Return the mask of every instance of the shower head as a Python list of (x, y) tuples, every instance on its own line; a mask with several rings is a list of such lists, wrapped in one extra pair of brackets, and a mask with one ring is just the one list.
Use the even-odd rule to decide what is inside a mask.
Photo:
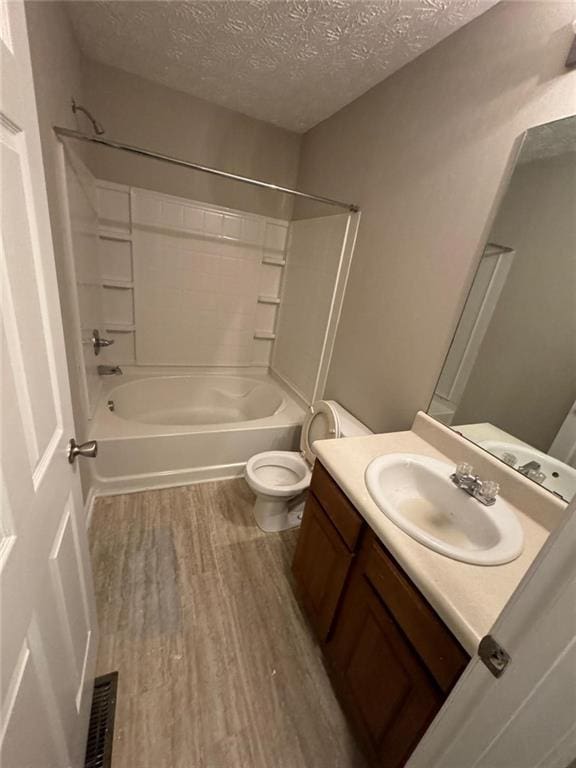
[(105, 133), (105, 129), (103, 127), (92, 115), (87, 109), (77, 103), (73, 97), (72, 102), (72, 111), (75, 115), (78, 112), (83, 112), (90, 121), (92, 125), (93, 131), (96, 135), (101, 135)]

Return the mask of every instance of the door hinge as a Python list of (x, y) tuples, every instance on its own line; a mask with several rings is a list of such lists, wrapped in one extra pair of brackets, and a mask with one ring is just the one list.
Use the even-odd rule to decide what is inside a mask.
[(478, 654), (483, 663), (490, 671), (497, 678), (501, 676), (511, 661), (511, 657), (503, 647), (490, 635), (486, 635), (481, 641), (478, 648)]

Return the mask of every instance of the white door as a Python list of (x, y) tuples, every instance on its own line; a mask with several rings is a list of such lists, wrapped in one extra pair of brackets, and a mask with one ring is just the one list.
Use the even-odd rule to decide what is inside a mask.
[(73, 423), (31, 69), (23, 3), (19, 0), (0, 3), (2, 89), (0, 105), (1, 174), (2, 178), (0, 275), (2, 336), (0, 417), (2, 432), (1, 457), (0, 566), (0, 763), (3, 768), (79, 768), (83, 761), (94, 668), (96, 637), (93, 589), (77, 466), (69, 465), (66, 454), (67, 442), (73, 434)]
[(494, 677), (476, 655), (411, 758), (405, 768), (570, 768), (576, 765), (576, 557), (576, 500), (567, 509), (563, 521), (551, 535), (502, 612), (491, 631), (492, 635), (510, 655), (511, 661), (500, 678)]

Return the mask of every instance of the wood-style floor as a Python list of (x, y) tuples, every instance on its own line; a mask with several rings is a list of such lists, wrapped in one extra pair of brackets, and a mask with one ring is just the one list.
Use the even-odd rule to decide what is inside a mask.
[(358, 768), (365, 765), (334, 696), (315, 643), (293, 594), (289, 569), (297, 533), (263, 534), (254, 523), (251, 512), (253, 498), (243, 479), (98, 499), (90, 534), (100, 630), (100, 642), (97, 674), (119, 670), (119, 688), (112, 768)]

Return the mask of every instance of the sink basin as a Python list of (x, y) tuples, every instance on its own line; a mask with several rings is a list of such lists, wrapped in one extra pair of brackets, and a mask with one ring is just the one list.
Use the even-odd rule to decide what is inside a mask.
[(445, 462), (423, 456), (410, 454), (391, 454), (379, 457), (372, 461), (366, 471), (365, 480), (369, 493), (381, 511), (402, 530), (420, 543), (441, 554), (456, 560), (479, 565), (497, 565), (512, 561), (522, 553), (524, 537), (522, 527), (514, 512), (503, 499), (498, 498), (493, 506), (486, 506), (455, 486), (450, 479), (454, 466)]
[(576, 470), (561, 461), (526, 444), (520, 443), (512, 443), (491, 440), (481, 442), (480, 445), (498, 458), (502, 458), (506, 454), (512, 454), (517, 460), (515, 469), (531, 461), (535, 461), (540, 464), (541, 470), (546, 475), (546, 479), (542, 482), (542, 486), (555, 493), (567, 501), (571, 500), (576, 494)]

